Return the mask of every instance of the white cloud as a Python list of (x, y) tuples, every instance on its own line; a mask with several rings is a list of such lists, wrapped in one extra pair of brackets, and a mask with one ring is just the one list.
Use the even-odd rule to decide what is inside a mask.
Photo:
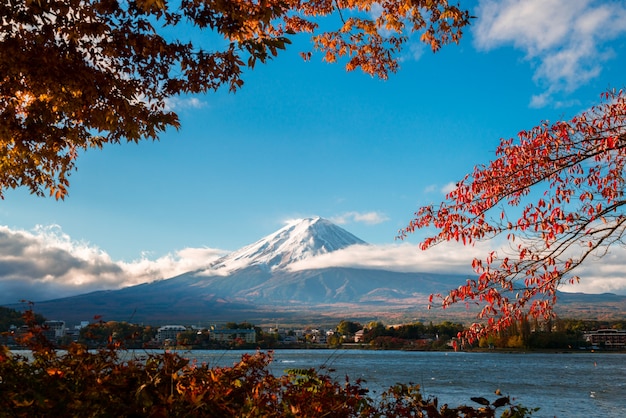
[(441, 194), (442, 192), (445, 196), (446, 195), (455, 189), (456, 189), (457, 185), (455, 182), (449, 182), (441, 188)]
[(570, 292), (597, 293), (611, 293), (626, 294), (626, 277), (624, 273), (626, 270), (626, 249), (622, 247), (612, 247), (609, 253), (600, 258), (593, 258), (577, 269), (576, 273), (581, 279), (579, 283), (563, 286), (562, 290)]
[(550, 95), (548, 92), (544, 92), (538, 95), (534, 95), (531, 97), (531, 101), (529, 106), (532, 108), (540, 108), (544, 107), (548, 105), (551, 99)]
[(566, 101), (555, 100), (552, 96), (555, 91), (546, 91), (540, 94), (532, 96), (529, 106), (532, 108), (542, 108), (551, 104), (555, 108), (568, 108), (581, 105), (580, 101), (576, 99), (564, 100)]
[(455, 182), (449, 182), (443, 185), (443, 186), (435, 184), (431, 184), (429, 185), (424, 188), (423, 193), (426, 194), (439, 193), (445, 196), (446, 195), (452, 191), (457, 187), (457, 183)]
[(152, 281), (156, 279), (169, 278), (191, 271), (199, 270), (205, 268), (213, 261), (226, 254), (226, 251), (210, 248), (186, 248), (165, 255), (154, 260), (151, 260), (144, 256), (140, 260), (136, 260), (129, 263), (125, 262), (116, 263), (127, 273), (129, 278), (123, 282), (123, 286), (127, 286)]
[(602, 65), (615, 55), (607, 43), (626, 34), (626, 5), (619, 1), (563, 0), (481, 0), (476, 12), (478, 17), (474, 31), (476, 48), (486, 50), (511, 45), (525, 52), (525, 58), (531, 62), (535, 69), (534, 80), (546, 89), (543, 94), (533, 97), (531, 105), (536, 107), (547, 105), (555, 93), (573, 91), (579, 86), (598, 76), (602, 69)]
[(474, 247), (453, 243), (446, 243), (426, 251), (421, 251), (417, 245), (405, 243), (388, 245), (356, 245), (296, 263), (290, 269), (297, 271), (311, 268), (342, 267), (383, 269), (401, 272), (439, 272), (465, 274), (472, 274), (471, 263), (474, 258), (484, 256), (487, 250), (480, 245)]
[(153, 260), (145, 258), (131, 262), (114, 262), (107, 253), (87, 243), (73, 241), (56, 225), (44, 227), (40, 226), (31, 231), (13, 230), (5, 226), (0, 226), (0, 303), (6, 304), (15, 303), (22, 299), (36, 301), (63, 297), (97, 290), (114, 289), (173, 276), (204, 267), (225, 252), (213, 249), (184, 249)]
[(177, 96), (165, 98), (165, 109), (169, 111), (179, 111), (183, 109), (199, 109), (207, 106), (207, 103), (195, 97), (188, 97), (182, 98)]
[(330, 218), (331, 221), (339, 225), (344, 225), (350, 223), (364, 223), (370, 225), (379, 224), (390, 219), (383, 214), (376, 212), (367, 212), (363, 213), (354, 211), (351, 212), (347, 212)]
[(407, 48), (403, 50), (402, 55), (398, 58), (399, 62), (415, 61), (419, 61), (424, 54), (426, 52), (430, 50), (428, 46), (421, 42), (417, 36), (412, 36), (407, 44)]

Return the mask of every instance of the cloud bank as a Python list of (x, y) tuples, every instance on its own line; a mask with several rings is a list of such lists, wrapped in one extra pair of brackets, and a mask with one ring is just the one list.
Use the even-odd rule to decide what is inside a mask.
[(151, 260), (144, 257), (132, 262), (114, 262), (107, 253), (92, 245), (74, 241), (57, 226), (38, 227), (33, 231), (13, 230), (5, 226), (0, 226), (0, 304), (13, 304), (22, 300), (39, 301), (69, 296), (99, 290), (114, 289), (170, 277), (204, 267), (209, 263), (225, 253), (223, 251), (208, 248), (192, 249), (185, 249)]
[(460, 274), (472, 274), (471, 264), (472, 258), (485, 254), (477, 247), (466, 247), (450, 244), (445, 248), (441, 247), (432, 251), (422, 251), (414, 244), (401, 243), (403, 244), (379, 245), (356, 245), (319, 256), (312, 259), (299, 261), (291, 266), (291, 270), (296, 271), (316, 268), (343, 267), (381, 269), (402, 272), (440, 272)]
[(603, 65), (615, 55), (608, 43), (616, 39), (626, 33), (626, 5), (621, 1), (561, 0), (481, 0), (476, 11), (478, 18), (474, 29), (475, 45), (478, 49), (487, 51), (501, 46), (513, 46), (525, 53), (525, 57), (534, 68), (534, 80), (546, 91), (533, 97), (530, 104), (534, 107), (542, 107), (550, 104), (559, 105), (553, 101), (556, 93), (572, 91), (599, 75)]
[[(498, 247), (495, 241), (479, 242), (474, 246), (467, 246), (454, 242), (443, 243), (423, 252), (414, 244), (402, 244), (381, 246), (357, 245), (296, 263), (290, 269), (296, 271), (315, 268), (342, 267), (381, 269), (402, 272), (420, 272), (445, 273), (474, 276), (471, 266), (473, 258), (484, 259), (489, 252), (495, 250), (503, 256), (511, 251)], [(626, 295), (626, 248), (616, 247), (611, 249), (610, 253), (600, 258), (589, 259), (575, 272), (581, 279), (579, 283), (562, 285), (560, 290), (568, 292), (577, 292), (594, 294), (603, 293), (614, 293)]]

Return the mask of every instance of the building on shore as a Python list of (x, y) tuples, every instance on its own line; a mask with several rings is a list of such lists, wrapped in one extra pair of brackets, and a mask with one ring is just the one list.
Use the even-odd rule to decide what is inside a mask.
[(209, 336), (210, 340), (229, 343), (233, 342), (239, 339), (246, 343), (256, 343), (256, 331), (253, 329), (217, 329), (209, 331)]
[(44, 322), (44, 335), (49, 341), (56, 342), (64, 336), (66, 331), (66, 325), (65, 321), (59, 320), (49, 320)]
[(159, 343), (164, 343), (167, 341), (176, 342), (178, 334), (186, 331), (188, 329), (184, 326), (180, 325), (166, 325), (161, 327), (157, 330), (157, 334), (156, 338)]
[(626, 348), (626, 330), (610, 329), (601, 329), (591, 332), (585, 333), (586, 340), (594, 346), (603, 347), (609, 349), (622, 349)]

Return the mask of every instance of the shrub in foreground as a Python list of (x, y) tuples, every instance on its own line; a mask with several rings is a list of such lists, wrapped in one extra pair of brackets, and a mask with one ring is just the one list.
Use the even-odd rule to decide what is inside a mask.
[(339, 382), (313, 369), (289, 370), (283, 375), (276, 376), (270, 372), (272, 353), (245, 354), (233, 367), (210, 367), (206, 364), (196, 364), (174, 353), (165, 352), (137, 357), (120, 347), (119, 343), (111, 343), (107, 348), (91, 351), (81, 344), (72, 344), (61, 354), (49, 345), (37, 325), (31, 322), (30, 332), (22, 341), (32, 352), (32, 359), (11, 353), (5, 346), (0, 347), (0, 417), (48, 417), (52, 416), (83, 417), (364, 417), (494, 417), (499, 409), (502, 417), (522, 417), (530, 415), (532, 411), (520, 405), (512, 405), (508, 397), (500, 397), (491, 403), (485, 398), (471, 398), (481, 406), (439, 407), (436, 398), (423, 399), (418, 386), (397, 385), (390, 388), (374, 401), (360, 380)]

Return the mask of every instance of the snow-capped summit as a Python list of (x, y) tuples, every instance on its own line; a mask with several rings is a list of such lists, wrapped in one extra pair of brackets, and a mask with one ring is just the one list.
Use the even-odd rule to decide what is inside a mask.
[(365, 244), (365, 242), (329, 221), (320, 217), (315, 217), (298, 220), (290, 223), (281, 229), (252, 244), (240, 249), (215, 261), (205, 273), (214, 272), (218, 274), (225, 274), (251, 266), (258, 265), (271, 270), (280, 269), (294, 262), (330, 252), (357, 244)]

